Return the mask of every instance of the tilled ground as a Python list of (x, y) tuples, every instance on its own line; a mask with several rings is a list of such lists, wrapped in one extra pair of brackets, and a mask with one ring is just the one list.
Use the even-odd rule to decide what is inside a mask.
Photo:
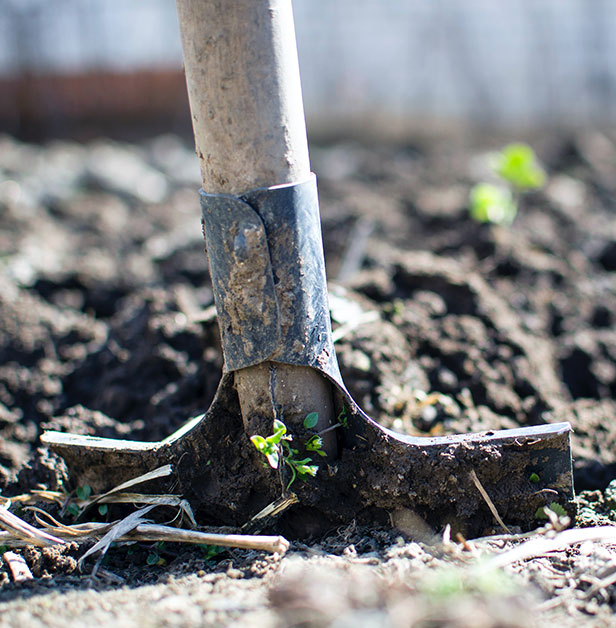
[[(581, 495), (580, 525), (615, 522), (612, 479), (616, 478), (616, 325), (616, 224), (616, 139), (599, 132), (576, 136), (535, 138), (534, 144), (549, 174), (547, 187), (525, 198), (512, 227), (477, 225), (466, 210), (469, 186), (489, 176), (489, 151), (502, 145), (507, 138), (431, 139), (396, 147), (347, 144), (315, 147), (311, 153), (319, 181), (324, 238), (337, 350), (346, 384), (366, 413), (391, 428), (415, 434), (441, 434), (505, 428), (566, 420), (572, 422), (576, 488)], [(197, 163), (188, 145), (170, 135), (134, 145), (101, 140), (87, 145), (57, 141), (44, 146), (25, 145), (7, 137), (0, 139), (0, 485), (4, 496), (58, 483), (58, 462), (36, 446), (43, 428), (155, 442), (210, 405), (220, 376), (221, 356), (199, 220)], [(80, 573), (76, 562), (84, 550), (72, 544), (61, 551), (22, 550), (35, 579), (13, 584), (5, 564), (0, 573), (0, 625), (81, 625), (86, 621), (123, 625), (388, 625), (515, 626), (610, 622), (614, 600), (614, 544), (587, 542), (490, 572), (477, 566), (522, 540), (514, 536), (460, 543), (443, 537), (443, 529), (364, 529), (350, 523), (318, 539), (296, 541), (283, 559), (237, 549), (214, 556), (181, 546), (161, 548), (162, 565), (147, 565), (151, 547), (136, 545), (112, 549), (98, 579)]]

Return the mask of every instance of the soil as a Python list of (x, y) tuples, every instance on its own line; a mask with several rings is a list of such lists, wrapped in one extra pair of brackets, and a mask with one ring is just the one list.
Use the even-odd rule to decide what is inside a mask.
[[(570, 421), (579, 526), (616, 523), (616, 387), (616, 134), (539, 134), (530, 139), (549, 175), (546, 188), (521, 198), (519, 213), (511, 227), (479, 224), (470, 219), (466, 205), (471, 185), (490, 178), (490, 153), (513, 138), (481, 135), (420, 138), (402, 145), (322, 144), (311, 149), (313, 167), (318, 176), (325, 252), (338, 359), (347, 388), (368, 415), (394, 430), (416, 435), (454, 434)], [(72, 487), (61, 460), (40, 446), (39, 436), (46, 429), (157, 442), (209, 407), (221, 377), (222, 358), (200, 225), (198, 166), (188, 142), (174, 136), (162, 136), (135, 144), (98, 140), (87, 144), (65, 141), (30, 146), (7, 136), (0, 140), (0, 489), (5, 497), (39, 488)], [(522, 540), (513, 534), (468, 540), (448, 536), (449, 527), (397, 520), (371, 527), (352, 520), (295, 540), (284, 557), (245, 550), (212, 551), (180, 545), (129, 544), (111, 548), (96, 578), (90, 575), (93, 560), (77, 565), (87, 546), (15, 549), (26, 560), (34, 579), (14, 583), (5, 560), (0, 567), (0, 626), (79, 626), (86, 622), (118, 626), (225, 625), (300, 626), (486, 626), (609, 625), (616, 604), (615, 543), (584, 543), (483, 574), (474, 567)], [(216, 523), (217, 514), (200, 513), (200, 523)], [(496, 522), (484, 534), (501, 532)], [(148, 564), (155, 550), (160, 564)]]

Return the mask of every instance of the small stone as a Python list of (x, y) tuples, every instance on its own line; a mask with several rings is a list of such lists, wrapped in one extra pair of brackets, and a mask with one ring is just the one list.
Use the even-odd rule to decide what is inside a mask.
[(368, 355), (358, 350), (356, 350), (351, 353), (350, 365), (357, 370), (363, 372), (369, 372), (372, 366), (371, 361)]
[(243, 577), (243, 573), (240, 569), (235, 568), (230, 565), (226, 572), (227, 577), (231, 579), (242, 579)]

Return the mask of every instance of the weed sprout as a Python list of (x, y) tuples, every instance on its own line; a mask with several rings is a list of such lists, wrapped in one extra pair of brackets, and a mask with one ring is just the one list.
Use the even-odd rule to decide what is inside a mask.
[(469, 199), (469, 209), (471, 217), (478, 222), (508, 225), (512, 223), (517, 213), (519, 200), (522, 193), (540, 188), (545, 184), (546, 175), (531, 147), (522, 143), (515, 143), (507, 146), (499, 153), (494, 156), (492, 167), (494, 173), (498, 179), (498, 183), (481, 182), (477, 184), (470, 190)]

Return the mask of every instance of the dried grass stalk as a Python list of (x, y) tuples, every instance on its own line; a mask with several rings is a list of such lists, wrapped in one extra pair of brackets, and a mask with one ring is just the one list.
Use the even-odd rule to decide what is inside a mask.
[[(224, 547), (232, 547), (284, 554), (290, 546), (289, 542), (283, 536), (220, 534), (183, 529), (161, 525), (137, 522), (136, 528), (125, 524), (124, 528), (116, 528), (115, 534), (122, 530), (122, 535), (112, 539), (118, 541), (132, 541), (155, 542), (161, 541), (196, 544), (214, 545)], [(97, 539), (102, 540), (116, 524), (111, 524), (96, 522), (91, 522), (68, 526), (62, 524), (47, 527), (48, 531), (68, 541), (82, 542), (86, 540)], [(0, 544), (15, 547), (25, 547), (31, 543), (8, 532), (0, 532)], [(88, 553), (93, 553), (99, 549), (94, 546)]]
[(176, 495), (170, 494), (149, 495), (137, 493), (108, 493), (96, 498), (96, 502), (101, 504), (110, 503), (126, 503), (167, 506), (179, 508), (182, 514), (184, 514), (193, 527), (198, 527), (191, 507), (188, 501)]
[[(80, 568), (86, 558), (91, 555), (100, 551), (102, 554), (100, 561), (108, 549), (111, 543), (126, 535), (140, 524), (144, 522), (144, 516), (157, 505), (150, 505), (132, 513), (123, 519), (113, 524), (101, 539), (81, 557), (78, 564)], [(93, 575), (95, 575), (98, 565), (97, 563), (93, 571)]]
[(88, 505), (92, 505), (103, 500), (113, 494), (125, 491), (127, 489), (151, 480), (158, 479), (169, 476), (173, 471), (172, 465), (168, 464), (157, 468), (152, 471), (127, 481), (118, 485), (105, 493), (96, 496), (87, 501)]
[(609, 525), (586, 528), (575, 528), (563, 531), (550, 538), (545, 536), (529, 540), (488, 560), (484, 565), (485, 569), (498, 568), (527, 559), (545, 555), (551, 552), (562, 550), (569, 546), (588, 541), (599, 541), (616, 543), (616, 526)]
[(0, 508), (0, 527), (14, 536), (31, 544), (41, 547), (57, 544), (65, 544), (64, 540), (32, 526), (11, 512), (6, 508)]
[(28, 493), (15, 496), (10, 498), (10, 503), (16, 503), (27, 504), (36, 503), (42, 501), (48, 501), (56, 504), (60, 506), (63, 506), (66, 500), (66, 494), (62, 492), (58, 491), (36, 489)]
[(208, 533), (191, 530), (187, 530), (154, 524), (140, 524), (130, 533), (126, 535), (126, 539), (145, 541), (162, 541), (212, 545), (256, 550), (282, 554), (286, 553), (290, 546), (289, 541), (282, 536), (249, 535)]
[(33, 579), (33, 576), (23, 557), (13, 552), (7, 551), (2, 556), (3, 560), (6, 562), (13, 578), (14, 582), (21, 582)]
[(503, 521), (498, 512), (496, 507), (478, 478), (476, 473), (474, 469), (471, 469), (470, 474), (471, 479), (480, 493), (484, 500), (488, 506), (491, 512), (498, 523), (507, 533), (511, 533), (511, 531), (506, 525)]

